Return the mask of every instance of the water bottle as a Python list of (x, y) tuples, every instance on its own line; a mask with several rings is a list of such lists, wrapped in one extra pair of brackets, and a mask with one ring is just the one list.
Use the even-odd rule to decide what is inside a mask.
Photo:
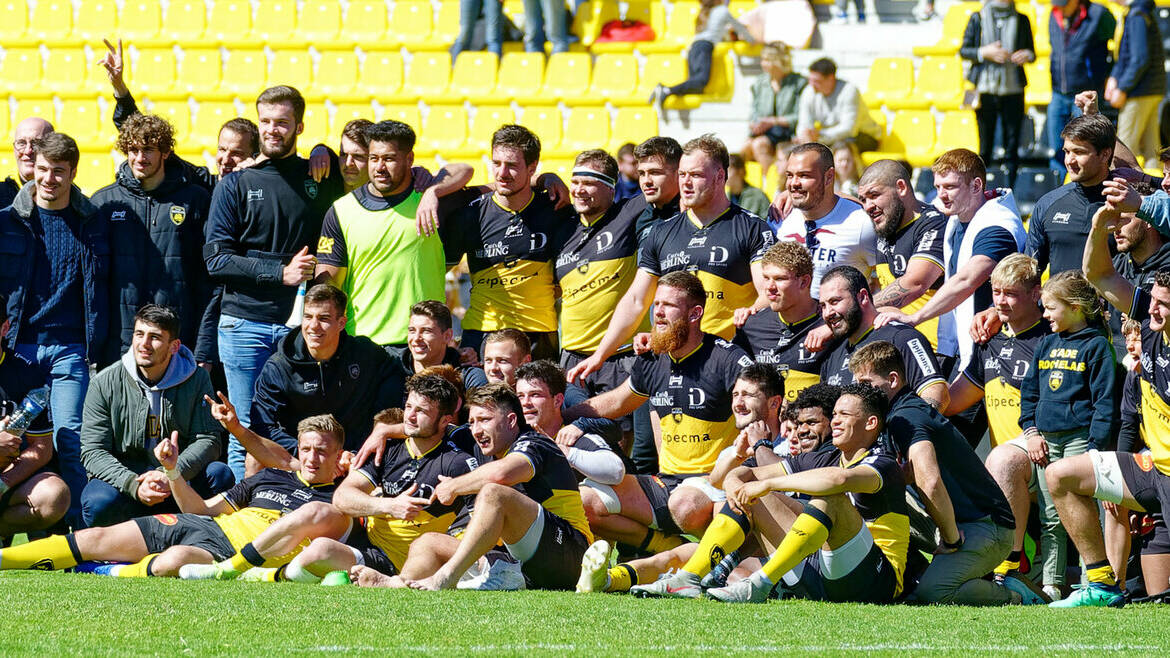
[(304, 310), (304, 302), (307, 286), (307, 282), (302, 282), (298, 288), (293, 308), (288, 319), (284, 325), (289, 328), (299, 328), (302, 322)]
[(9, 421), (4, 429), (7, 433), (17, 436), (22, 436), (39, 414), (43, 412), (48, 403), (49, 391), (47, 387), (41, 387), (29, 392), (18, 409), (10, 416)]

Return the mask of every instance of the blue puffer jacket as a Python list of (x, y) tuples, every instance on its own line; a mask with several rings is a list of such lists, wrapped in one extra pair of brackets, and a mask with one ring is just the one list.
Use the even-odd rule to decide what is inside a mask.
[(1162, 37), (1158, 25), (1153, 16), (1154, 0), (1132, 0), (1126, 17), (1118, 54), (1111, 76), (1117, 80), (1118, 87), (1130, 97), (1161, 96), (1166, 92), (1166, 78), (1163, 67), (1165, 59)]
[(1055, 93), (1070, 95), (1086, 90), (1103, 92), (1106, 79), (1110, 75), (1111, 66), (1108, 42), (1112, 37), (1116, 28), (1116, 19), (1104, 6), (1081, 0), (1080, 6), (1072, 13), (1070, 28), (1066, 30), (1064, 26), (1065, 19), (1060, 8), (1054, 8), (1049, 18), (1049, 31), (1052, 50), (1050, 61), (1052, 88)]

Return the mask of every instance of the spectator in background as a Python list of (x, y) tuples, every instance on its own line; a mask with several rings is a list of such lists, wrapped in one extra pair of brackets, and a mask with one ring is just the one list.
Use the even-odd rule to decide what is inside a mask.
[(870, 115), (857, 87), (851, 83), (836, 78), (837, 65), (829, 58), (822, 58), (813, 62), (809, 68), (808, 84), (802, 92), (799, 100), (798, 129), (798, 141), (830, 144), (845, 140), (851, 140), (856, 144), (858, 153), (875, 150), (882, 130)]
[(834, 183), (835, 194), (857, 199), (859, 179), (864, 169), (857, 152), (855, 144), (849, 141), (841, 141), (832, 146), (836, 175)]
[(614, 204), (626, 199), (636, 197), (640, 194), (639, 177), (637, 169), (637, 158), (635, 154), (636, 145), (630, 141), (620, 146), (617, 156), (619, 175), (615, 188)]
[(1066, 172), (1061, 151), (1063, 140), (1061, 132), (1071, 117), (1078, 113), (1074, 103), (1076, 94), (1084, 90), (1096, 90), (1102, 98), (1110, 67), (1108, 42), (1113, 36), (1116, 26), (1116, 20), (1107, 8), (1087, 0), (1052, 0), (1053, 11), (1049, 19), (1049, 32), (1052, 49), (1050, 60), (1052, 95), (1047, 109), (1046, 126), (1049, 147), (1054, 151), (1049, 166), (1063, 177)]
[(965, 30), (959, 52), (961, 57), (972, 62), (968, 77), (978, 93), (978, 101), (975, 110), (979, 131), (979, 154), (985, 163), (991, 163), (997, 124), (1002, 132), (1005, 164), (1008, 172), (1007, 187), (1014, 187), (1019, 164), (1020, 133), (1025, 109), (1024, 94), (1027, 81), (1022, 65), (1036, 60), (1032, 27), (1028, 17), (1019, 12), (1011, 0), (989, 0), (980, 11), (971, 15)]
[(727, 193), (730, 201), (762, 219), (767, 217), (768, 210), (771, 202), (762, 190), (748, 183), (745, 179), (746, 171), (743, 157), (737, 154), (732, 154), (729, 158), (727, 185)]
[(1166, 76), (1164, 70), (1165, 55), (1160, 30), (1152, 14), (1154, 7), (1154, 0), (1128, 0), (1129, 10), (1126, 16), (1116, 62), (1105, 86), (1105, 99), (1111, 106), (1120, 110), (1117, 125), (1118, 138), (1132, 150), (1135, 155), (1144, 158), (1147, 167), (1156, 161), (1160, 145), (1160, 102), (1166, 91)]
[(729, 30), (735, 33), (736, 37), (751, 43), (756, 43), (745, 26), (732, 17), (727, 6), (727, 0), (701, 0), (701, 8), (696, 17), (695, 28), (696, 34), (688, 53), (688, 79), (681, 83), (670, 87), (659, 84), (655, 87), (649, 100), (661, 111), (663, 102), (668, 96), (702, 93), (710, 79), (714, 46), (728, 39)]
[[(546, 39), (552, 43), (552, 53), (567, 52), (569, 47), (568, 28), (568, 13), (563, 0), (523, 0), (525, 16), (524, 23), (524, 43), (526, 52), (543, 52)], [(487, 4), (491, 4), (495, 0), (488, 0)]]
[(17, 166), (17, 179), (9, 177), (0, 182), (0, 208), (5, 208), (11, 205), (24, 184), (33, 179), (33, 175), (35, 158), (33, 150), (33, 142), (54, 130), (53, 125), (46, 120), (38, 117), (29, 117), (18, 123), (14, 132), (13, 141), (13, 148)]
[(502, 53), (502, 3), (498, 0), (460, 0), (460, 31), (451, 48), (451, 57), (453, 62), (462, 51), (470, 49), (478, 20), (482, 16), (484, 20), (486, 46), (488, 51), (500, 57)]
[(743, 149), (744, 159), (758, 161), (761, 166), (761, 180), (766, 181), (770, 169), (775, 163), (779, 172), (784, 173), (786, 152), (796, 134), (800, 97), (808, 82), (806, 78), (793, 71), (790, 47), (783, 43), (768, 43), (763, 49), (760, 56), (763, 73), (756, 78), (751, 87), (752, 99), (748, 140)]

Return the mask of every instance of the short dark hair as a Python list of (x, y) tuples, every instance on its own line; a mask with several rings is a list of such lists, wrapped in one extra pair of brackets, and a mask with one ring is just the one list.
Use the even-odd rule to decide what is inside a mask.
[(1115, 127), (1112, 121), (1100, 114), (1082, 115), (1070, 119), (1060, 133), (1062, 139), (1085, 142), (1091, 145), (1098, 154), (1107, 149), (1113, 151), (1117, 136)]
[(1170, 147), (1168, 147), (1160, 150), (1157, 155), (1159, 162), (1164, 163), (1170, 162)]
[(856, 297), (862, 289), (870, 293), (869, 281), (857, 268), (846, 265), (840, 265), (831, 269), (822, 276), (821, 281), (821, 285), (835, 278), (840, 278), (844, 279), (851, 294)]
[(180, 320), (178, 314), (171, 308), (151, 303), (143, 306), (137, 311), (134, 317), (134, 323), (141, 322), (158, 328), (167, 333), (171, 340), (179, 338), (180, 330)]
[(897, 373), (900, 381), (905, 382), (906, 378), (905, 362), (901, 354), (893, 344), (887, 341), (873, 341), (858, 348), (849, 358), (849, 369), (855, 374), (860, 370), (867, 370), (879, 376), (884, 377), (892, 372)]
[(342, 137), (347, 138), (360, 145), (364, 148), (368, 147), (367, 129), (374, 124), (369, 119), (361, 118), (355, 118), (347, 122), (342, 129)]
[(818, 163), (823, 174), (830, 169), (834, 168), (834, 156), (832, 150), (825, 145), (817, 142), (807, 142), (796, 146), (789, 152), (789, 157), (808, 152), (814, 152), (818, 157)]
[(490, 343), (505, 342), (511, 342), (521, 350), (526, 355), (531, 354), (531, 340), (525, 332), (512, 328), (505, 328), (493, 332), (489, 334), (483, 339), (481, 347), (481, 354), (485, 346)]
[(634, 154), (636, 146), (633, 142), (626, 142), (619, 147), (617, 154), (618, 159), (622, 158), (628, 155), (632, 156), (636, 158)]
[(226, 121), (221, 127), (219, 132), (221, 133), (225, 130), (229, 130), (248, 139), (249, 151), (254, 154), (259, 151), (259, 131), (257, 125), (249, 119), (242, 117), (238, 117)]
[(286, 85), (278, 85), (266, 89), (257, 97), (256, 106), (263, 104), (290, 104), (293, 109), (295, 118), (298, 123), (303, 123), (306, 104), (303, 96), (296, 88)]
[(472, 389), (468, 392), (466, 402), (469, 407), (474, 406), (493, 409), (507, 413), (512, 413), (516, 415), (519, 423), (523, 423), (523, 412), (518, 398), (514, 391), (506, 384), (498, 382), (483, 385)]
[(660, 157), (667, 166), (677, 167), (682, 155), (682, 147), (677, 140), (670, 137), (660, 136), (655, 136), (644, 141), (635, 147), (634, 152), (635, 158), (640, 162), (652, 157)]
[(787, 407), (789, 416), (795, 418), (796, 412), (809, 408), (819, 408), (826, 418), (831, 419), (836, 402), (841, 393), (841, 387), (829, 384), (820, 383), (805, 387)]
[(493, 150), (498, 147), (504, 147), (513, 148), (521, 151), (526, 165), (531, 165), (540, 161), (541, 143), (538, 137), (530, 130), (522, 125), (512, 124), (505, 124), (495, 131), (492, 138), (491, 146)]
[(723, 141), (717, 138), (714, 134), (709, 133), (700, 136), (689, 141), (684, 145), (683, 150), (684, 155), (693, 153), (697, 151), (701, 151), (719, 165), (725, 175), (729, 164), (729, 153)]
[(414, 393), (426, 398), (437, 404), (441, 415), (453, 415), (458, 407), (460, 399), (459, 393), (451, 383), (439, 375), (417, 374), (410, 377), (406, 382), (405, 387), (407, 394)]
[(729, 154), (729, 169), (744, 170), (745, 168), (745, 161), (742, 155), (737, 153)]
[(564, 394), (567, 387), (567, 382), (564, 370), (547, 358), (522, 364), (517, 368), (515, 373), (517, 381), (526, 380), (534, 380), (544, 383), (552, 395)]
[(737, 380), (743, 380), (751, 383), (758, 387), (768, 398), (785, 395), (784, 381), (775, 367), (758, 363), (752, 363), (741, 370), (737, 376)]
[(311, 287), (305, 292), (304, 305), (330, 303), (341, 314), (345, 314), (347, 310), (348, 297), (344, 292), (328, 283), (321, 283)]
[(705, 307), (706, 293), (702, 282), (696, 275), (679, 270), (667, 274), (661, 277), (658, 283), (659, 287), (670, 287), (684, 292), (690, 305)]
[(1153, 284), (1154, 285), (1165, 288), (1170, 289), (1170, 269), (1163, 269), (1158, 271), (1155, 277)]
[(615, 158), (605, 151), (600, 149), (591, 149), (582, 152), (577, 155), (574, 161), (574, 168), (583, 165), (588, 165), (596, 169), (616, 182), (619, 174), (618, 164)]
[(135, 113), (126, 120), (121, 127), (116, 142), (116, 148), (122, 153), (126, 155), (131, 148), (155, 147), (162, 152), (168, 153), (173, 151), (175, 146), (174, 128), (171, 123), (162, 117), (151, 114), (147, 115)]
[(50, 132), (32, 142), (34, 156), (41, 156), (50, 161), (57, 162), (64, 161), (69, 163), (73, 169), (77, 168), (80, 157), (80, 151), (74, 139), (64, 133), (58, 132)]
[(850, 395), (859, 398), (862, 404), (862, 411), (868, 415), (876, 416), (879, 420), (878, 430), (883, 430), (888, 408), (888, 398), (882, 391), (867, 383), (854, 383), (841, 387), (840, 396)]
[(903, 181), (907, 188), (912, 188), (912, 177), (909, 169), (899, 161), (891, 159), (881, 159), (866, 167), (860, 178), (858, 185), (877, 184), (884, 188), (894, 188), (899, 180)]
[(413, 305), (410, 309), (410, 316), (425, 316), (435, 321), (440, 327), (443, 332), (452, 328), (452, 314), (444, 303), (433, 300), (424, 300)]
[(816, 60), (809, 65), (809, 71), (815, 73), (825, 76), (835, 76), (837, 71), (837, 67), (834, 61), (827, 57), (823, 57)]
[(403, 151), (412, 151), (416, 143), (416, 133), (408, 124), (395, 120), (384, 120), (376, 123), (372, 123), (364, 129), (366, 141), (366, 146), (373, 142), (388, 143)]

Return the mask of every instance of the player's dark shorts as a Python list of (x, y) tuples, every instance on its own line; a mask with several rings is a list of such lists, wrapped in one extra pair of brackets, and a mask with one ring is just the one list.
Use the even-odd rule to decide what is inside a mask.
[[(591, 397), (621, 387), (629, 377), (632, 364), (637, 357), (631, 352), (627, 351), (612, 356), (602, 363), (601, 368), (578, 384), (590, 398)], [(585, 354), (566, 350), (562, 350), (560, 360), (560, 367), (567, 372), (589, 356)], [(623, 432), (631, 432), (633, 428), (633, 414), (616, 419)], [(566, 407), (571, 406), (566, 402)]]
[(791, 589), (804, 598), (837, 602), (889, 603), (895, 600), (899, 589), (898, 575), (886, 556), (875, 543), (867, 527), (863, 525), (860, 532), (829, 556), (820, 550), (803, 560), (799, 583)]
[(348, 535), (343, 542), (352, 549), (359, 563), (391, 577), (398, 574), (398, 570), (385, 552), (374, 544), (367, 534), (364, 522), (360, 523), (354, 523)]
[(195, 547), (208, 551), (216, 561), (224, 560), (234, 555), (236, 550), (220, 527), (212, 518), (196, 514), (180, 513), (178, 514), (160, 514), (134, 519), (142, 534), (149, 553), (159, 553), (170, 547), (178, 545)]
[(1164, 512), (1170, 509), (1170, 477), (1158, 471), (1151, 456), (1147, 453), (1119, 453), (1115, 456), (1125, 484), (1135, 500), (1141, 505), (1144, 510), (1151, 513)]
[(792, 140), (794, 134), (791, 127), (776, 125), (767, 129), (764, 134), (769, 140), (773, 147), (783, 142), (788, 142)]
[(529, 589), (571, 590), (575, 587), (581, 568), (581, 562), (589, 543), (585, 535), (562, 518), (542, 508), (541, 512), (544, 519), (544, 526), (537, 548), (530, 558), (523, 563), (522, 570)]
[(692, 475), (660, 475), (639, 474), (635, 476), (650, 504), (655, 528), (669, 535), (680, 535), (684, 532), (677, 526), (670, 512), (668, 504), (670, 496), (681, 483)]
[(1141, 536), (1141, 555), (1163, 555), (1170, 554), (1170, 532), (1167, 528), (1163, 514), (1156, 514), (1151, 516), (1153, 517), (1153, 530)]

